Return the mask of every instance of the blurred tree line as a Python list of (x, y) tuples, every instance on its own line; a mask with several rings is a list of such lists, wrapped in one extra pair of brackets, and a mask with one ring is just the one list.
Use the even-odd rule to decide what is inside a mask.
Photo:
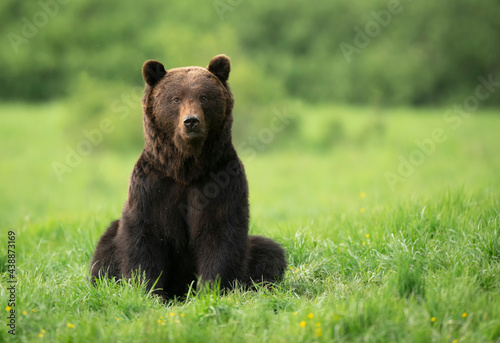
[[(140, 69), (145, 59), (159, 59), (168, 68), (190, 65), (206, 65), (212, 56), (226, 52), (233, 60), (233, 73), (230, 80), (245, 104), (266, 103), (278, 97), (300, 99), (311, 102), (336, 102), (377, 105), (430, 105), (457, 102), (472, 94), (479, 83), (478, 77), (492, 75), (494, 80), (500, 80), (500, 3), (496, 0), (456, 0), (452, 1), (410, 0), (401, 1), (373, 0), (359, 2), (346, 0), (306, 2), (302, 0), (272, 1), (215, 0), (211, 1), (163, 2), (153, 1), (47, 0), (33, 1), (3, 0), (0, 4), (0, 26), (3, 37), (0, 59), (3, 63), (0, 75), (0, 96), (2, 100), (37, 101), (72, 97), (77, 99), (105, 94), (111, 86), (125, 92), (133, 86), (142, 85)], [(500, 90), (484, 101), (490, 105), (500, 105)]]

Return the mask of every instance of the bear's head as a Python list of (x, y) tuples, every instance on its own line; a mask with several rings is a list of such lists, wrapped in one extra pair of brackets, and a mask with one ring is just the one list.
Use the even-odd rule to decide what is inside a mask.
[(227, 83), (230, 71), (230, 59), (224, 55), (218, 55), (212, 59), (207, 68), (197, 67), (185, 67), (166, 70), (160, 62), (151, 60), (145, 62), (142, 72), (146, 85), (145, 95), (143, 99), (144, 119), (144, 131), (146, 143), (146, 148), (160, 164), (186, 163), (192, 160), (199, 160), (201, 155), (210, 155), (213, 160), (220, 150), (224, 150), (224, 146), (231, 143), (231, 134), (233, 99), (231, 92)]

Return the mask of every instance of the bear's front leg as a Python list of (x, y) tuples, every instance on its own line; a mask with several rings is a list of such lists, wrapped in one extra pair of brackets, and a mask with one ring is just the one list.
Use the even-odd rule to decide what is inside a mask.
[(200, 226), (200, 231), (194, 240), (197, 262), (197, 273), (202, 283), (208, 282), (211, 286), (216, 281), (220, 280), (221, 288), (231, 288), (235, 280), (242, 280), (246, 274), (247, 245), (246, 232), (243, 232), (242, 227), (234, 226), (234, 223), (213, 222)]
[(163, 289), (166, 282), (167, 275), (165, 275), (165, 259), (161, 242), (146, 228), (135, 225), (123, 219), (116, 237), (117, 254), (119, 258), (119, 264), (121, 273), (125, 278), (129, 278), (134, 275), (138, 275), (139, 279), (146, 282), (146, 288), (148, 292), (154, 285), (154, 289), (153, 293), (163, 297), (166, 297)]
[(225, 167), (218, 173), (212, 173), (209, 177), (195, 184), (188, 190), (188, 204), (187, 223), (190, 231), (191, 243), (195, 251), (197, 264), (197, 276), (204, 282), (212, 283), (219, 279), (222, 287), (230, 287), (234, 281), (243, 279), (246, 274), (246, 269), (249, 213), (248, 204), (248, 189), (243, 169), (236, 159), (235, 163), (231, 162), (227, 165), (234, 168)]

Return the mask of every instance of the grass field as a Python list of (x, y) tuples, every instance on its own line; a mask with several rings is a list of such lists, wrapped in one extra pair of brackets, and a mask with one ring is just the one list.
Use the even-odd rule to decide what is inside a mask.
[[(309, 107), (298, 103), (289, 109), (292, 123), (256, 150), (240, 151), (250, 184), (251, 232), (273, 237), (286, 248), (289, 267), (284, 281), (271, 290), (246, 291), (236, 290), (228, 293), (190, 294), (187, 299), (165, 305), (149, 295), (135, 282), (119, 285), (104, 281), (94, 288), (85, 280), (95, 244), (110, 221), (118, 217), (126, 197), (128, 178), (142, 146), (124, 151), (110, 143), (121, 127), (121, 123), (73, 167), (60, 178), (54, 171), (53, 162), (64, 163), (68, 153), (65, 147), (76, 148), (85, 137), (65, 134), (70, 108), (59, 103), (32, 106), (9, 104), (0, 105), (0, 150), (3, 156), (0, 171), (0, 214), (1, 222), (0, 269), (2, 282), (0, 289), (0, 341), (45, 342), (296, 342), (500, 342), (500, 142), (498, 134), (500, 119), (496, 110), (479, 111), (468, 117), (445, 117), (446, 109), (374, 109), (334, 106)], [(8, 334), (7, 242), (9, 229), (16, 233), (16, 337)], [(260, 130), (238, 135), (234, 141), (246, 142)], [(130, 120), (141, 124), (139, 116)]]

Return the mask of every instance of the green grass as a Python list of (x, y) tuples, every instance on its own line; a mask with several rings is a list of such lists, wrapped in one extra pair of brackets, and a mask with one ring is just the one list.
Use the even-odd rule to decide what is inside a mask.
[[(0, 217), (2, 221), (0, 308), (0, 342), (13, 340), (6, 330), (7, 279), (6, 266), (7, 230), (15, 230), (17, 239), (16, 340), (22, 342), (140, 342), (144, 341), (207, 342), (390, 342), (500, 342), (500, 170), (498, 129), (500, 117), (492, 111), (482, 111), (467, 119), (456, 130), (443, 120), (444, 109), (374, 111), (370, 109), (335, 106), (320, 106), (312, 108), (299, 104), (288, 110), (295, 116), (293, 122), (255, 157), (242, 154), (250, 184), (251, 232), (273, 237), (286, 248), (289, 267), (284, 281), (271, 290), (246, 291), (236, 290), (223, 295), (216, 292), (190, 295), (186, 300), (164, 304), (146, 294), (137, 282), (117, 284), (105, 280), (92, 288), (86, 279), (89, 262), (97, 240), (111, 220), (118, 217), (126, 195), (128, 178), (141, 147), (133, 151), (124, 151), (111, 145), (113, 133), (60, 182), (51, 168), (52, 161), (64, 161), (67, 145), (75, 147), (82, 138), (65, 135), (66, 118), (72, 110), (60, 104), (29, 106), (12, 104), (1, 106), (0, 134), (3, 162), (0, 168)], [(442, 128), (448, 137), (411, 174), (393, 187), (386, 182), (385, 172), (397, 172), (399, 156), (408, 157), (416, 148), (414, 140), (428, 138), (435, 128)]]

